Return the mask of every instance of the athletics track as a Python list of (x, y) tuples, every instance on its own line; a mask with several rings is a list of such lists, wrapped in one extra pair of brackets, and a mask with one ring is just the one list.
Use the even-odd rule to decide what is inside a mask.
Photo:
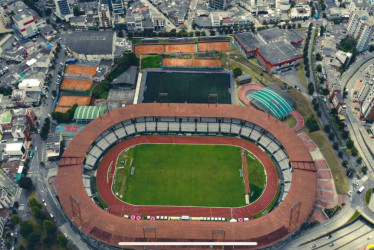
[[(278, 175), (272, 160), (257, 146), (249, 142), (237, 138), (225, 137), (186, 137), (164, 136), (142, 136), (129, 139), (118, 144), (105, 155), (101, 162), (97, 172), (97, 184), (99, 192), (102, 198), (109, 206), (108, 212), (118, 216), (130, 215), (153, 216), (179, 216), (186, 215), (194, 217), (215, 217), (236, 218), (247, 217), (249, 218), (265, 209), (272, 201), (276, 195), (278, 184)], [(124, 150), (135, 145), (145, 143), (169, 143), (192, 144), (205, 144), (232, 145), (241, 147), (251, 152), (263, 163), (267, 177), (267, 184), (261, 197), (253, 203), (246, 206), (233, 208), (225, 207), (196, 207), (174, 206), (143, 206), (133, 205), (123, 202), (114, 195), (112, 191), (112, 186), (115, 170), (115, 163), (119, 154)], [(107, 178), (109, 169), (110, 171), (109, 179)], [(113, 167), (109, 168), (112, 162)]]

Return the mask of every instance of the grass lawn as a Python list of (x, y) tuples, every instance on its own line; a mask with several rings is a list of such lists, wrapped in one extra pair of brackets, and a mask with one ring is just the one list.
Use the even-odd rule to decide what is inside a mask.
[(141, 60), (141, 67), (142, 69), (149, 68), (161, 68), (162, 66), (162, 57), (159, 55), (152, 55), (148, 56), (143, 56)]
[(247, 151), (247, 160), (248, 176), (250, 187), (250, 194), (249, 198), (250, 202), (251, 203), (255, 201), (261, 196), (266, 185), (267, 180), (266, 178), (265, 171), (263, 166), (256, 157), (253, 156), (253, 154)]
[(372, 188), (368, 190), (367, 191), (365, 194), (365, 201), (367, 205), (368, 205), (371, 199), (371, 197), (373, 189)]
[[(122, 168), (117, 169), (115, 179), (115, 192), (121, 197), (120, 191), (123, 191), (121, 200), (132, 204), (141, 205), (160, 205), (193, 206), (234, 207), (245, 205), (245, 192), (243, 180), (238, 173), (241, 168), (241, 157), (240, 148), (231, 146), (213, 145), (191, 145), (169, 144), (142, 144), (126, 152), (126, 157), (120, 158)], [(135, 167), (135, 173), (132, 177), (130, 174), (131, 170), (130, 166)], [(125, 186), (124, 190), (121, 186)]]
[(307, 89), (307, 80), (305, 76), (304, 67), (305, 66), (301, 63), (300, 65), (297, 73), (300, 80), (304, 87)]
[(283, 123), (285, 123), (288, 127), (293, 128), (297, 123), (297, 122), (294, 116), (291, 115), (289, 116), (284, 120), (283, 119)]

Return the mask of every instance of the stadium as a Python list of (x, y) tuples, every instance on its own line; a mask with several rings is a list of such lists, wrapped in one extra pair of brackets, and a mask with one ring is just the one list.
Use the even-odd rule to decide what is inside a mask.
[[(93, 247), (99, 249), (118, 249), (120, 242), (217, 241), (248, 241), (257, 242), (257, 247), (266, 247), (285, 238), (297, 230), (308, 218), (315, 202), (317, 173), (312, 158), (306, 147), (294, 132), (275, 118), (253, 108), (222, 104), (195, 104), (143, 103), (114, 110), (89, 123), (69, 144), (60, 161), (57, 179), (57, 189), (60, 202), (73, 228)], [(214, 195), (214, 186), (207, 189), (189, 190), (196, 196), (185, 199), (185, 194), (180, 197), (165, 193), (162, 186), (166, 178), (172, 179), (170, 183), (177, 189), (179, 184), (173, 179), (186, 181), (180, 176), (209, 181), (209, 185), (237, 187), (239, 200), (231, 200), (226, 197), (232, 190), (220, 190), (221, 196)], [(266, 184), (259, 197), (243, 205), (247, 200), (242, 196), (251, 193), (251, 176), (246, 171), (245, 160), (258, 159), (266, 174)], [(121, 197), (116, 184), (120, 178), (115, 177), (121, 169), (126, 169), (130, 173), (126, 178), (126, 187), (135, 193), (124, 192), (126, 197)], [(159, 159), (162, 165), (174, 165), (176, 169), (170, 172), (165, 167), (155, 170), (145, 168), (150, 160), (156, 164)], [(191, 164), (203, 169), (198, 171), (199, 178), (196, 177), (196, 168), (191, 167), (192, 174), (186, 172), (185, 165), (176, 165), (178, 158), (182, 163), (189, 159)], [(153, 185), (145, 187), (141, 196), (138, 192), (145, 182)], [(200, 155), (194, 159), (189, 158), (191, 153)], [(169, 159), (167, 155), (157, 155), (165, 153), (175, 155)], [(101, 198), (108, 206), (103, 210)], [(206, 199), (198, 198), (201, 192)], [(207, 197), (205, 192), (209, 192), (211, 197)], [(96, 172), (95, 181), (91, 181)], [(218, 176), (218, 185), (214, 175)], [(197, 182), (196, 187), (202, 186)], [(221, 163), (217, 165), (214, 160)]]

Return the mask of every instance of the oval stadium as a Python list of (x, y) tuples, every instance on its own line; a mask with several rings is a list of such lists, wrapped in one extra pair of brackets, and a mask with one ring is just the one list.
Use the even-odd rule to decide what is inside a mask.
[(317, 186), (317, 174), (311, 155), (299, 137), (282, 122), (256, 109), (225, 104), (177, 104), (143, 103), (114, 110), (89, 123), (69, 144), (60, 160), (57, 178), (57, 187), (59, 200), (73, 229), (95, 249), (121, 249), (119, 242), (257, 242), (257, 248), (269, 246), (291, 235), (308, 219), (314, 205)]

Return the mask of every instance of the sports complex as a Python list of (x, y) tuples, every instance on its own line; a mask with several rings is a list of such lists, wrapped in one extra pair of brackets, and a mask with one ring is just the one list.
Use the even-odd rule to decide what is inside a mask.
[(309, 152), (299, 137), (282, 122), (254, 108), (222, 104), (143, 103), (114, 110), (101, 116), (87, 125), (71, 142), (61, 158), (57, 178), (57, 185), (59, 200), (74, 229), (94, 247), (101, 249), (120, 248), (119, 242), (174, 241), (246, 241), (257, 242), (257, 248), (267, 246), (283, 239), (297, 230), (308, 218), (315, 202), (317, 179), (316, 168)]

